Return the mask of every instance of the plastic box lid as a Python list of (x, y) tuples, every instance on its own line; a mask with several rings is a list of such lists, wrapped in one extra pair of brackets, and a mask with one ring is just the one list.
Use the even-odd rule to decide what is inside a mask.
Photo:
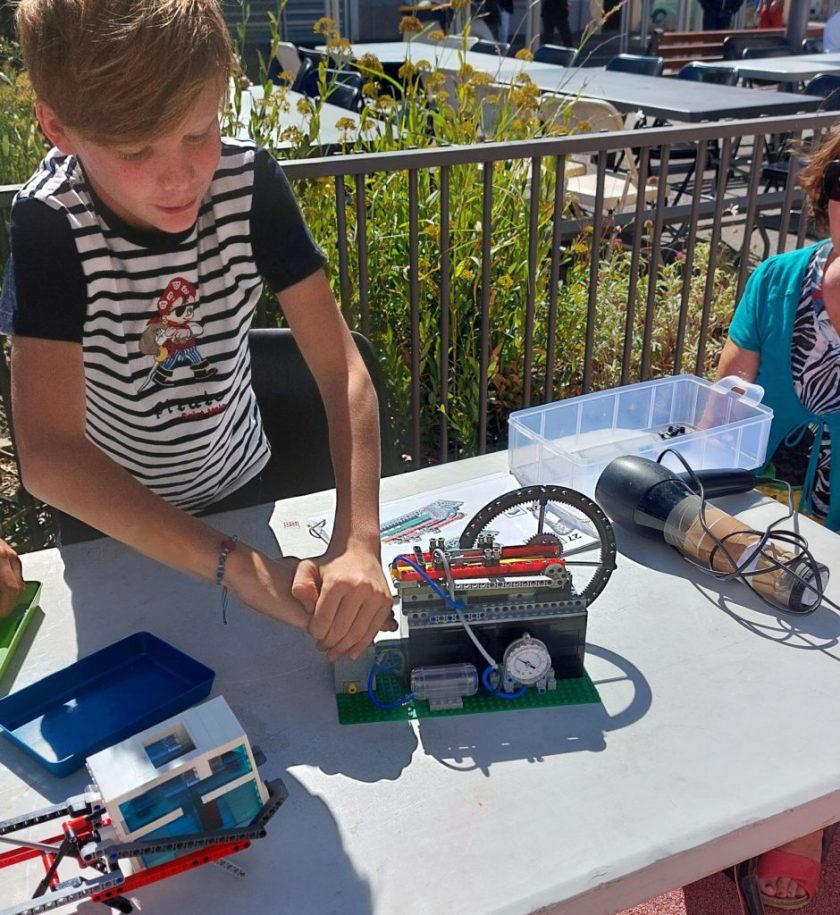
[(214, 671), (149, 632), (138, 632), (87, 656), (0, 700), (0, 730), (11, 741), (56, 776), (63, 777), (82, 766), (87, 756), (114, 744), (183, 710), (209, 695), (215, 675)]
[[(592, 496), (601, 472), (614, 457), (630, 454), (656, 459), (666, 447), (679, 451), (694, 469), (754, 469), (764, 464), (773, 410), (762, 404), (763, 388), (733, 376), (714, 382), (686, 374), (619, 387), (515, 412), (509, 417), (509, 468), (522, 485), (553, 484), (566, 486)], [(662, 462), (677, 472), (685, 469), (673, 455), (666, 455)]]

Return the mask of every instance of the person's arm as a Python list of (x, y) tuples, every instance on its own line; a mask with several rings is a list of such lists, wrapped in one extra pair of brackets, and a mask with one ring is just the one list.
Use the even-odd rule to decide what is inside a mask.
[[(143, 554), (179, 570), (213, 581), (224, 535), (202, 521), (173, 506), (142, 485), (85, 437), (85, 390), (82, 347), (77, 343), (18, 336), (12, 338), (12, 399), (16, 438), (25, 487), (36, 497), (136, 549)], [(226, 560), (224, 582), (246, 605), (296, 626), (307, 626), (310, 617), (290, 592), (297, 561), (291, 558), (273, 560), (245, 544), (239, 544)]]
[(14, 609), (24, 588), (21, 562), (17, 554), (4, 540), (0, 539), (0, 620), (8, 617)]
[(336, 513), (331, 541), (324, 556), (301, 562), (292, 592), (306, 602), (302, 588), (314, 583), (320, 592), (313, 606), (309, 631), (332, 661), (346, 653), (357, 658), (380, 630), (395, 630), (391, 594), (381, 567), (379, 521), (380, 442), (377, 398), (368, 371), (340, 313), (324, 273), (320, 270), (277, 294), (278, 299), (303, 356), (314, 377), (325, 406), (337, 494)]
[(756, 380), (760, 365), (760, 352), (739, 347), (729, 336), (724, 345), (718, 365), (717, 380), (729, 376), (736, 376), (751, 384)]

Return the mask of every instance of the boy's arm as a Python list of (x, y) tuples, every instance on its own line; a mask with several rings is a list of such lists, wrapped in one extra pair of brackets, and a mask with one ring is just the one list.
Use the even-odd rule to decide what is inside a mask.
[(313, 375), (321, 395), (328, 420), (330, 447), (336, 482), (337, 500), (334, 527), (330, 544), (324, 556), (301, 562), (292, 591), (306, 603), (301, 587), (316, 587), (321, 591), (312, 609), (309, 631), (332, 660), (347, 653), (356, 658), (381, 630), (394, 630), (391, 593), (381, 568), (378, 501), (380, 468), (379, 414), (376, 394), (367, 369), (339, 311), (323, 271), (319, 271), (279, 293), (277, 297), (304, 358)]
[(14, 609), (24, 588), (21, 562), (15, 551), (4, 540), (0, 539), (0, 620), (10, 615)]
[[(173, 506), (142, 485), (85, 437), (85, 387), (81, 345), (74, 343), (17, 336), (12, 341), (13, 416), (24, 485), (35, 496), (168, 566), (214, 581), (223, 534), (202, 521)], [(291, 583), (297, 563), (294, 559), (273, 560), (243, 543), (227, 557), (224, 581), (246, 605), (297, 626), (307, 626), (310, 617), (291, 593)]]

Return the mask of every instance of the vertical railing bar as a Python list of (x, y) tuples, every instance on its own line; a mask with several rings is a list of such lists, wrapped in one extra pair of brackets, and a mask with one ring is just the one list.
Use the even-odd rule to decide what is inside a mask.
[(560, 266), (560, 251), (561, 245), (560, 226), (564, 211), (565, 155), (557, 155), (555, 159), (555, 182), (553, 206), (553, 219), (549, 282), (546, 362), (543, 403), (548, 403), (553, 400), (556, 353), (556, 340), (558, 317), (558, 301)]
[(683, 271), (678, 322), (674, 355), (674, 375), (681, 372), (687, 324), (695, 248), (697, 235), (697, 228), (708, 147), (708, 141), (704, 140), (698, 142), (697, 155), (692, 192), (691, 210), (688, 223), (688, 234), (684, 251), (685, 255), (682, 266)]
[(752, 234), (758, 218), (758, 191), (760, 174), (764, 156), (766, 142), (763, 134), (756, 134), (753, 139), (753, 159), (750, 170), (746, 211), (745, 215), (744, 238), (742, 242), (741, 259), (739, 266), (736, 291), (736, 301), (739, 300), (746, 282), (750, 259)]
[[(662, 176), (667, 175), (670, 156), (670, 145), (664, 143), (661, 148), (660, 161), (660, 181), (657, 190), (656, 204), (652, 227), (653, 231), (648, 266), (648, 284), (640, 375), (640, 381), (648, 380), (650, 371), (650, 356), (656, 308), (656, 296), (660, 257), (664, 207), (667, 202), (667, 181), (662, 181)], [(640, 193), (645, 192), (642, 186)]]
[(350, 309), (351, 301), (351, 289), (349, 275), (346, 206), (346, 192), (345, 179), (343, 175), (337, 175), (336, 182), (337, 246), (338, 250), (340, 295), (341, 299), (341, 311), (348, 323), (351, 321)]
[(633, 332), (635, 323), (637, 300), (637, 284), (641, 254), (642, 233), (639, 228), (644, 226), (644, 216), (646, 209), (645, 195), (641, 190), (646, 184), (649, 176), (650, 160), (650, 147), (645, 145), (642, 149), (638, 169), (638, 181), (639, 189), (636, 202), (633, 226), (633, 239), (628, 286), (628, 297), (625, 324), (620, 384), (628, 384), (633, 345)]
[(597, 318), (597, 281), (600, 262), (600, 247), (604, 221), (603, 214), (607, 152), (602, 150), (597, 154), (596, 197), (593, 215), (593, 229), (592, 236), (585, 341), (582, 393), (589, 393), (592, 381), (592, 365), (595, 337), (595, 326)]
[(777, 243), (777, 253), (783, 253), (787, 248), (787, 239), (790, 222), (790, 215), (798, 170), (799, 155), (790, 155), (788, 162), (788, 174), (782, 206)]
[(451, 260), (450, 249), (450, 166), (442, 166), (440, 170), (440, 250), (441, 254), (440, 271), (440, 389), (441, 406), (440, 433), (440, 460), (445, 463), (448, 459), (449, 406), (449, 376), (450, 368), (449, 357), (451, 328), (450, 323), (451, 296), (450, 283)]
[(528, 266), (528, 277), (526, 301), (523, 382), (523, 407), (530, 407), (532, 395), (533, 356), (537, 263), (537, 248), (539, 224), (539, 205), (540, 193), (541, 157), (533, 157), (531, 161), (531, 176), (529, 225)]
[(367, 225), (366, 173), (355, 176), (357, 237), (356, 242), (358, 265), (359, 311), (360, 330), (363, 335), (369, 338), (371, 333), (370, 322), (369, 297), (369, 269), (368, 258)]
[(410, 396), (412, 415), (411, 452), (415, 468), (420, 468), (421, 450), (421, 416), (420, 359), (421, 347), (419, 325), (419, 260), (418, 177), (417, 169), (409, 169), (408, 174), (409, 208), (409, 287), (411, 352), (411, 381)]
[(478, 454), (485, 454), (487, 445), (488, 379), (490, 339), (490, 305), (492, 213), (492, 196), (494, 163), (486, 160), (483, 164), (482, 256), (481, 289), (480, 354), (479, 403), (478, 432)]
[[(702, 376), (703, 365), (706, 345), (705, 336), (708, 330), (711, 307), (711, 303), (718, 258), (718, 248), (720, 240), (722, 211), (721, 207), (716, 207), (713, 220), (711, 238), (709, 244), (709, 256), (700, 326), (698, 333), (698, 346), (694, 374)], [(722, 143), (720, 168), (716, 190), (716, 200), (722, 200), (724, 195), (727, 183), (731, 152), (731, 138), (725, 138)]]

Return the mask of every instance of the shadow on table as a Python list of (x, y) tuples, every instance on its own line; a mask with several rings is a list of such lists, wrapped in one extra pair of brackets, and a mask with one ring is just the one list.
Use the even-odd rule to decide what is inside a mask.
[[(822, 606), (810, 614), (788, 613), (770, 606), (742, 582), (736, 580), (724, 581), (695, 567), (657, 533), (640, 534), (615, 525), (617, 547), (621, 554), (638, 563), (668, 576), (679, 578), (694, 588), (698, 598), (726, 615), (740, 626), (759, 636), (799, 650), (818, 651), (840, 662), (840, 614), (830, 607)], [(729, 499), (725, 510), (734, 513), (764, 498), (757, 494), (738, 498), (737, 503)], [(829, 557), (815, 554), (816, 561), (827, 561)], [(763, 616), (757, 618), (753, 615), (755, 610)], [(779, 505), (780, 514), (785, 510)]]
[(426, 753), (450, 769), (468, 771), (478, 769), (488, 776), (491, 764), (523, 759), (536, 764), (551, 756), (574, 752), (600, 752), (606, 748), (605, 733), (627, 726), (643, 717), (650, 707), (652, 698), (649, 684), (640, 671), (626, 659), (603, 647), (587, 644), (588, 668), (592, 657), (598, 658), (600, 670), (607, 664), (616, 670), (608, 676), (592, 676), (601, 696), (609, 685), (624, 682), (632, 686), (632, 698), (620, 713), (610, 715), (603, 703), (596, 703), (442, 718), (426, 718), (419, 721), (420, 740)]
[[(216, 671), (211, 696), (223, 695), (241, 722), (252, 743), (259, 746), (267, 756), (266, 778), (296, 764), (309, 764), (331, 774), (342, 774), (360, 781), (395, 780), (409, 763), (417, 741), (409, 724), (344, 727), (338, 723), (332, 668), (307, 633), (244, 607), (231, 598), (226, 626), (222, 620), (220, 590), (212, 583), (199, 581), (139, 555), (113, 540), (107, 538), (63, 547), (64, 583), (71, 596), (78, 658), (84, 657), (135, 632), (148, 631)], [(88, 779), (82, 769), (61, 780), (53, 777), (4, 740), (0, 744), (0, 762), (56, 804), (83, 790)], [(222, 531), (236, 531), (242, 539), (274, 557), (280, 553), (270, 522), (274, 506), (266, 504), (208, 519)]]

